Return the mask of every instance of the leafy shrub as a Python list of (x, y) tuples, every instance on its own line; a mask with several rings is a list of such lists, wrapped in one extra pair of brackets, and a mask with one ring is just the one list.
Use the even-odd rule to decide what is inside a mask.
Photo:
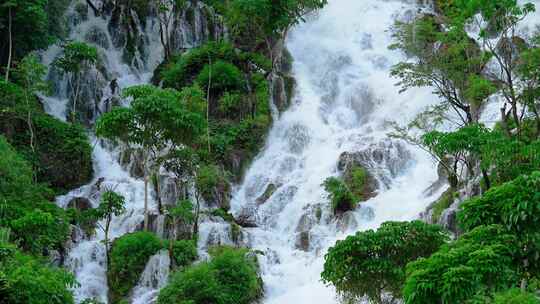
[(172, 247), (172, 256), (174, 263), (177, 267), (185, 267), (189, 265), (198, 258), (196, 242), (192, 240), (178, 240), (173, 242)]
[(233, 62), (236, 57), (233, 46), (229, 43), (219, 41), (221, 42), (210, 42), (176, 57), (171, 60), (160, 73), (165, 87), (169, 87), (179, 89), (183, 87), (188, 86), (192, 83), (207, 64), (221, 60), (229, 62)]
[(208, 86), (210, 83), (210, 90), (214, 96), (219, 95), (226, 91), (234, 92), (244, 90), (245, 88), (245, 82), (241, 71), (234, 65), (224, 61), (220, 60), (211, 64), (206, 64), (195, 80), (204, 90), (208, 90)]
[(48, 249), (58, 249), (62, 247), (69, 234), (69, 223), (65, 211), (46, 199), (51, 195), (49, 188), (34, 184), (32, 170), (28, 164), (6, 141), (4, 137), (0, 136), (0, 177), (0, 226), (12, 228), (13, 239), (19, 243), (22, 249), (38, 254), (42, 254)]
[(407, 263), (422, 257), (427, 257), (440, 248), (448, 238), (439, 226), (426, 224), (419, 221), (411, 222), (384, 222), (377, 231), (370, 230), (359, 232), (354, 235), (336, 243), (325, 256), (324, 270), (321, 275), (323, 282), (333, 284), (341, 297), (352, 302), (366, 296), (376, 303), (383, 303), (382, 293), (388, 293), (392, 298), (397, 299), (401, 297), (401, 291), (405, 278), (405, 267)]
[(214, 165), (206, 165), (199, 168), (198, 173), (196, 179), (196, 185), (197, 189), (202, 196), (206, 200), (211, 200), (215, 192), (218, 188), (229, 189), (229, 185), (227, 179), (227, 177), (224, 172)]
[(358, 199), (351, 191), (345, 183), (341, 180), (335, 177), (329, 177), (324, 181), (323, 185), (325, 189), (328, 193), (328, 197), (331, 202), (331, 207), (335, 214), (343, 213), (344, 212), (355, 209), (357, 204)]
[(149, 232), (134, 232), (120, 237), (114, 241), (110, 250), (110, 260), (107, 275), (109, 286), (109, 295), (111, 303), (118, 303), (129, 294), (130, 290), (137, 284), (140, 275), (144, 269), (149, 258), (163, 248), (162, 242), (153, 234)]
[(540, 301), (536, 295), (531, 293), (521, 291), (520, 289), (515, 288), (502, 292), (500, 292), (494, 295), (493, 304), (539, 304)]
[(190, 267), (184, 271), (173, 274), (167, 286), (161, 290), (158, 299), (158, 304), (181, 303), (204, 304), (208, 303), (223, 304), (248, 304), (260, 297), (262, 290), (261, 282), (257, 274), (257, 265), (255, 260), (247, 256), (247, 250), (224, 247), (212, 252), (212, 260), (208, 262), (204, 262)]
[[(70, 304), (74, 303), (73, 295), (69, 289), (75, 286), (75, 280), (73, 275), (62, 269), (50, 266), (31, 256), (20, 253), (11, 246), (11, 254), (0, 259), (0, 295), (3, 303), (18, 304)], [(0, 242), (0, 249), (9, 247), (11, 245)]]

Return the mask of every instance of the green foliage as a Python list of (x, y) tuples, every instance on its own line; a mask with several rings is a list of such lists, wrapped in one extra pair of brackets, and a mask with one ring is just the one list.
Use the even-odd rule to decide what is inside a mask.
[(350, 190), (351, 190), (352, 194), (360, 200), (364, 201), (368, 199), (370, 194), (369, 184), (369, 175), (368, 171), (364, 168), (360, 166), (354, 166), (344, 177), (344, 181)]
[(229, 185), (227, 177), (225, 173), (218, 167), (214, 165), (204, 165), (199, 168), (197, 174), (195, 184), (197, 190), (202, 196), (206, 200), (210, 200), (214, 194), (217, 189), (229, 189)]
[(463, 235), (455, 242), (442, 246), (440, 250), (427, 258), (421, 258), (407, 265), (405, 285), (403, 289), (404, 300), (406, 304), (435, 303), (466, 303), (477, 296), (506, 289), (514, 285), (518, 277), (514, 265), (515, 251), (518, 245), (515, 237), (506, 233), (505, 229), (497, 224), (489, 226), (480, 226)]
[(236, 57), (233, 46), (230, 43), (218, 41), (220, 42), (210, 42), (199, 47), (192, 49), (186, 53), (173, 58), (161, 72), (161, 76), (165, 87), (169, 87), (179, 89), (192, 84), (203, 68), (211, 62), (215, 62), (219, 60), (230, 62), (233, 62)]
[(70, 2), (63, 0), (11, 0), (9, 1), (3, 1), (0, 5), (0, 46), (0, 64), (3, 65), (7, 62), (9, 38), (8, 30), (8, 19), (9, 7), (11, 7), (12, 17), (13, 59), (17, 61), (25, 56), (31, 51), (43, 49), (60, 37), (65, 33), (65, 28), (63, 25), (63, 20), (64, 12)]
[(217, 209), (212, 210), (210, 214), (213, 216), (221, 217), (223, 220), (229, 223), (234, 223), (234, 217), (228, 211), (221, 208), (217, 208)]
[(245, 90), (245, 83), (241, 71), (234, 65), (224, 61), (221, 60), (205, 66), (196, 78), (196, 82), (204, 89), (207, 90), (210, 84), (210, 90), (214, 96), (219, 95), (226, 91), (231, 92)]
[(55, 66), (65, 73), (79, 73), (83, 71), (91, 65), (97, 63), (98, 59), (98, 55), (96, 47), (95, 47), (83, 42), (74, 41), (68, 43), (63, 46), (63, 52), (62, 56), (58, 57), (54, 63)]
[(191, 144), (204, 131), (206, 122), (201, 113), (191, 111), (189, 105), (179, 92), (171, 89), (162, 89), (149, 85), (141, 85), (128, 88), (124, 90), (124, 96), (133, 98), (130, 108), (115, 108), (111, 111), (101, 116), (96, 125), (96, 132), (98, 136), (114, 140), (118, 139), (129, 144), (138, 144), (143, 146), (147, 153), (151, 151), (155, 152), (162, 149), (169, 144)]
[(470, 230), (481, 225), (499, 224), (505, 227), (508, 232), (516, 236), (520, 242), (522, 250), (519, 252), (523, 259), (527, 259), (531, 262), (523, 266), (528, 274), (535, 275), (540, 275), (540, 270), (538, 261), (540, 254), (540, 190), (540, 172), (536, 171), (529, 175), (524, 175), (520, 176), (514, 180), (493, 188), (488, 191), (482, 196), (473, 198), (463, 203), (458, 214), (458, 220), (463, 229)]
[(343, 213), (344, 212), (355, 209), (358, 201), (358, 198), (354, 195), (346, 184), (341, 179), (334, 177), (329, 177), (324, 181), (323, 185), (327, 193), (328, 191), (328, 199), (330, 199), (332, 209), (335, 214)]
[[(91, 155), (92, 149), (85, 131), (78, 125), (65, 123), (45, 113), (41, 108), (32, 92), (41, 87), (41, 86), (33, 76), (18, 69), (15, 74), (24, 83), (29, 82), (26, 91), (21, 87), (11, 83), (0, 82), (0, 128), (0, 132), (4, 134), (8, 140), (33, 166), (36, 170), (36, 177), (39, 182), (47, 183), (56, 191), (62, 193), (87, 183), (91, 179), (93, 172)], [(30, 148), (31, 134), (28, 122), (29, 113), (33, 134), (33, 144), (35, 149)], [(79, 170), (71, 170), (76, 167)]]
[(111, 303), (119, 303), (123, 298), (127, 297), (131, 289), (137, 284), (139, 277), (143, 270), (149, 258), (163, 248), (161, 240), (151, 233), (147, 232), (133, 232), (135, 233), (126, 234), (120, 237), (113, 242), (110, 252), (110, 258), (107, 276), (109, 287), (109, 295)]
[(173, 259), (174, 263), (178, 267), (187, 267), (198, 258), (196, 242), (192, 240), (178, 240), (173, 242), (171, 255)]
[(34, 257), (20, 253), (8, 244), (4, 243), (0, 243), (0, 252), (5, 252), (4, 248), (10, 248), (10, 254), (0, 259), (0, 293), (3, 303), (18, 304), (74, 304), (73, 295), (69, 289), (76, 285), (73, 275), (61, 269), (53, 267)]
[(27, 162), (0, 136), (0, 177), (0, 222), (0, 227), (12, 228), (12, 239), (20, 245), (22, 249), (39, 255), (51, 249), (60, 249), (69, 234), (69, 222), (64, 211), (46, 199), (51, 194), (47, 188), (34, 183), (31, 169)]
[(261, 282), (257, 274), (257, 267), (255, 259), (246, 255), (246, 250), (228, 248), (226, 247), (212, 252), (212, 260), (208, 262), (203, 262), (190, 267), (183, 271), (173, 274), (168, 285), (161, 290), (158, 299), (158, 304), (181, 303), (204, 304), (208, 303), (221, 304), (248, 304), (260, 297), (262, 290)]
[(97, 219), (102, 219), (109, 218), (113, 215), (118, 216), (125, 212), (125, 198), (121, 195), (113, 191), (108, 190), (104, 192), (101, 196), (100, 202), (99, 206), (95, 209), (94, 208)]
[[(66, 218), (55, 218), (53, 214), (39, 210), (27, 212), (24, 216), (11, 221), (11, 226), (15, 235), (18, 237), (19, 246), (24, 250), (38, 255), (42, 253), (44, 249), (56, 249), (61, 246), (66, 237), (70, 233), (69, 228), (66, 224)], [(58, 222), (59, 220), (63, 221), (59, 226)], [(60, 213), (58, 215), (62, 216), (64, 214)]]
[(358, 300), (366, 296), (375, 303), (384, 303), (382, 292), (387, 292), (394, 299), (401, 298), (401, 290), (405, 280), (405, 266), (416, 259), (429, 256), (443, 245), (448, 238), (439, 226), (426, 224), (419, 221), (412, 222), (384, 222), (377, 231), (370, 230), (358, 232), (342, 241), (338, 241), (328, 252), (325, 256), (324, 270), (321, 275), (323, 282), (334, 285), (338, 293), (344, 300), (351, 301)]
[(515, 288), (502, 292), (496, 293), (492, 302), (489, 303), (498, 304), (539, 304), (540, 302), (539, 298), (535, 294), (521, 291), (520, 289)]
[[(266, 0), (233, 0), (229, 2), (224, 14), (226, 18), (226, 23), (230, 29), (232, 37), (236, 44), (240, 46), (244, 49), (255, 49), (261, 44), (266, 43), (269, 39), (277, 37), (286, 31), (293, 25), (303, 21), (303, 15), (310, 11), (322, 8), (328, 2), (325, 0), (280, 0), (276, 1)], [(264, 45), (269, 52), (269, 45)]]

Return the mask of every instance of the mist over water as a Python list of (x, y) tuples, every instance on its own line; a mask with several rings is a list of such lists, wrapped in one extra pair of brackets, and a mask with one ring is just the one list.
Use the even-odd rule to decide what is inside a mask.
[[(331, 0), (325, 8), (294, 29), (290, 34), (287, 45), (294, 59), (293, 70), (297, 85), (296, 96), (293, 105), (276, 120), (268, 138), (265, 148), (248, 171), (245, 180), (236, 190), (232, 204), (233, 215), (252, 213), (259, 227), (249, 229), (252, 248), (265, 252), (260, 259), (266, 295), (264, 303), (314, 303), (323, 304), (337, 303), (335, 292), (320, 281), (325, 252), (335, 241), (359, 230), (375, 228), (386, 220), (410, 220), (416, 218), (439, 193), (427, 197), (423, 192), (438, 178), (433, 160), (426, 154), (405, 143), (389, 140), (390, 121), (406, 124), (425, 107), (437, 101), (429, 89), (412, 90), (400, 95), (396, 82), (389, 74), (390, 67), (403, 59), (401, 54), (388, 50), (391, 40), (389, 29), (396, 19), (411, 18), (417, 11), (416, 1), (344, 0)], [(322, 184), (327, 177), (338, 175), (338, 161), (342, 152), (362, 152), (372, 157), (370, 171), (379, 180), (380, 188), (376, 197), (360, 205), (352, 215), (339, 219), (333, 217)], [(263, 205), (255, 202), (271, 184), (278, 188)], [(299, 239), (310, 243), (300, 248)], [(319, 207), (322, 211), (319, 219), (316, 214)]]

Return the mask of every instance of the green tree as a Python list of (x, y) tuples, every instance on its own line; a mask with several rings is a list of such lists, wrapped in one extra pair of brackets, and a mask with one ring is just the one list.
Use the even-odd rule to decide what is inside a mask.
[(403, 288), (403, 296), (405, 304), (419, 304), (446, 303), (450, 304), (469, 303), (476, 297), (507, 289), (515, 285), (518, 276), (514, 261), (516, 251), (519, 247), (517, 240), (513, 235), (506, 233), (504, 227), (496, 225), (480, 226), (459, 237), (456, 241), (444, 245), (433, 255), (413, 261), (407, 265), (405, 284)]
[(33, 153), (35, 153), (34, 138), (35, 134), (32, 122), (32, 112), (33, 108), (31, 98), (34, 98), (34, 95), (40, 92), (45, 92), (49, 89), (47, 83), (43, 80), (47, 71), (46, 67), (40, 63), (38, 59), (35, 55), (31, 54), (32, 55), (25, 56), (18, 65), (16, 71), (15, 69), (16, 76), (22, 84), (24, 89), (24, 99), (26, 103), (27, 111), (27, 123), (30, 134), (30, 147)]
[(71, 92), (72, 106), (71, 119), (76, 122), (77, 103), (78, 105), (82, 78), (85, 73), (94, 65), (98, 62), (98, 55), (97, 48), (83, 42), (74, 41), (68, 43), (63, 46), (63, 55), (55, 60), (54, 65), (64, 73), (68, 75)]
[[(522, 50), (526, 47), (526, 43), (516, 36), (521, 21), (529, 14), (535, 10), (534, 4), (530, 3), (521, 4), (518, 0), (490, 0), (486, 1), (476, 0), (470, 1), (458, 0), (453, 2), (453, 10), (448, 14), (452, 17), (451, 28), (462, 30), (468, 24), (478, 25), (480, 29), (479, 39), (491, 58), (497, 62), (499, 69), (490, 77), (495, 78), (506, 104), (501, 110), (501, 119), (508, 133), (510, 133), (509, 127), (511, 122), (517, 127), (518, 135), (520, 135), (522, 118), (519, 108), (520, 104), (527, 107), (527, 103), (523, 102), (520, 90), (520, 80), (515, 72), (519, 63), (518, 57)], [(488, 22), (481, 22), (480, 18)]]
[(529, 175), (520, 176), (514, 180), (493, 188), (480, 197), (476, 197), (464, 202), (460, 207), (458, 218), (460, 225), (466, 230), (471, 230), (478, 226), (496, 224), (504, 226), (509, 233), (515, 235), (520, 244), (518, 252), (521, 260), (522, 288), (526, 287), (527, 281), (530, 277), (540, 275), (539, 261), (540, 253), (540, 191), (540, 172), (536, 171)]
[(325, 257), (324, 269), (321, 275), (323, 282), (334, 285), (338, 293), (343, 299), (352, 303), (366, 297), (375, 303), (393, 303), (401, 297), (401, 291), (405, 281), (405, 268), (408, 263), (423, 257), (428, 257), (447, 241), (448, 237), (439, 226), (426, 224), (419, 221), (411, 222), (384, 222), (376, 232), (372, 230), (357, 232), (354, 236), (350, 236), (331, 247)]
[(97, 223), (98, 227), (104, 232), (104, 242), (106, 250), (107, 256), (107, 262), (109, 262), (109, 233), (110, 225), (113, 216), (119, 216), (125, 212), (125, 199), (122, 195), (110, 190), (106, 190), (101, 196), (100, 202), (99, 206), (95, 209), (91, 209), (90, 212), (91, 212), (90, 217), (92, 221), (105, 220), (105, 226), (103, 226), (99, 223)]
[(119, 140), (129, 145), (137, 145), (143, 148), (143, 157), (145, 192), (145, 218), (144, 223), (145, 231), (148, 227), (148, 182), (152, 170), (159, 166), (150, 167), (150, 163), (159, 160), (159, 152), (166, 147), (174, 148), (184, 144), (188, 145), (193, 144), (207, 126), (204, 117), (199, 113), (190, 111), (189, 105), (179, 92), (172, 89), (162, 89), (149, 85), (141, 85), (128, 88), (124, 91), (123, 96), (133, 98), (130, 108), (117, 107), (101, 116), (96, 125), (96, 134), (101, 137), (113, 140)]

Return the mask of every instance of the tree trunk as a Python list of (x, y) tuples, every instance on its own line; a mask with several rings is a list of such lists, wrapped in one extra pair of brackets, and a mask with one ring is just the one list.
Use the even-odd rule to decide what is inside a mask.
[(148, 231), (148, 222), (149, 218), (148, 213), (148, 171), (147, 164), (148, 160), (147, 157), (147, 153), (145, 150), (144, 155), (144, 165), (143, 163), (144, 169), (144, 231)]
[(12, 40), (12, 13), (11, 6), (9, 6), (8, 9), (8, 27), (9, 45), (9, 49), (8, 60), (6, 70), (5, 78), (5, 82), (9, 82), (9, 76), (11, 64), (12, 56), (13, 43)]
[(110, 261), (109, 256), (110, 258), (109, 249), (109, 241), (108, 237), (110, 224), (111, 220), (111, 215), (108, 215), (106, 223), (105, 232), (104, 230), (105, 238), (105, 245), (106, 253), (107, 265), (109, 266)]
[(211, 153), (210, 136), (210, 124), (209, 120), (210, 110), (210, 92), (212, 80), (212, 67), (211, 69), (212, 63), (210, 55), (211, 54), (208, 54), (209, 66), (209, 77), (207, 91), (207, 111), (206, 115), (207, 123), (207, 139), (208, 151), (209, 155)]

